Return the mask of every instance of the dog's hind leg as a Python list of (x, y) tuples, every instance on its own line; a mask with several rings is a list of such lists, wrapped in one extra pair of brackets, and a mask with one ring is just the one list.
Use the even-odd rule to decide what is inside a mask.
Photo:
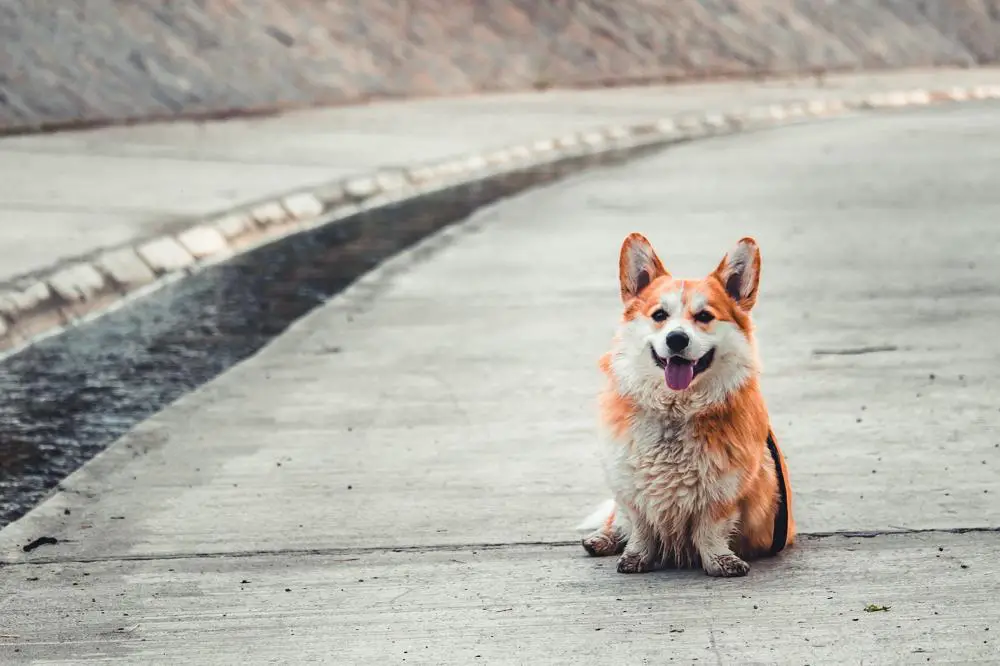
[[(598, 557), (616, 555), (623, 551), (627, 543), (630, 531), (627, 519), (615, 504), (614, 500), (608, 500), (579, 526), (579, 529), (593, 529), (582, 541), (583, 548), (591, 555)], [(593, 530), (594, 523), (599, 523), (598, 527)]]
[(582, 544), (586, 551), (593, 556), (599, 557), (615, 555), (621, 553), (626, 547), (628, 540), (628, 532), (621, 526), (613, 525), (608, 528), (602, 528), (593, 532), (582, 540)]

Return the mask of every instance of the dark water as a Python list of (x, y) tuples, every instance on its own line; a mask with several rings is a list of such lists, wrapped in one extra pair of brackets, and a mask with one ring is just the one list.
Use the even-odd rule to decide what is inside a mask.
[[(540, 171), (527, 172), (430, 195), (373, 212), (359, 214), (344, 222), (274, 243), (169, 286), (114, 313), (35, 345), (0, 365), (0, 528), (21, 516), (69, 474), (139, 422), (258, 350), (287, 326), (323, 302), (384, 259), (446, 225), (462, 219), (482, 205), (535, 184), (549, 181), (595, 160), (587, 158)], [(620, 154), (600, 161), (622, 159)]]

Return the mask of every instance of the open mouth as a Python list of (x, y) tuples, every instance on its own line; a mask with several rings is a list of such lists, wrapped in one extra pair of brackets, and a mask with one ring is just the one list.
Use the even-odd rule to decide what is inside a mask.
[(650, 347), (654, 361), (664, 372), (666, 382), (669, 388), (675, 391), (683, 391), (689, 387), (695, 377), (709, 368), (714, 358), (714, 347), (696, 361), (674, 355), (664, 358), (658, 355), (655, 350)]

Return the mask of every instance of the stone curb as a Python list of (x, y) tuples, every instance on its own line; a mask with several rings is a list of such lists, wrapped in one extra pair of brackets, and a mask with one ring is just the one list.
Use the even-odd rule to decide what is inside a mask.
[(428, 193), (528, 169), (535, 169), (579, 157), (647, 147), (657, 147), (690, 140), (858, 111), (1000, 98), (1000, 85), (982, 85), (938, 90), (926, 89), (900, 90), (842, 99), (821, 99), (770, 105), (726, 113), (698, 113), (657, 119), (632, 125), (616, 125), (528, 142), (403, 169), (350, 178), (233, 209), (221, 215), (195, 221), (183, 231), (100, 251), (89, 258), (42, 271), (33, 278), (0, 288), (0, 358), (7, 357), (44, 338), (88, 320), (194, 272), (274, 240), (323, 225), (334, 224), (358, 212)]

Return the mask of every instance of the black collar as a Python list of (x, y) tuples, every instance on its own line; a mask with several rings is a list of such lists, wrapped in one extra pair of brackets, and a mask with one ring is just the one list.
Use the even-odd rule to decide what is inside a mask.
[(767, 440), (767, 446), (773, 460), (776, 474), (779, 497), (778, 505), (774, 520), (772, 542), (769, 553), (775, 555), (783, 550), (786, 544), (788, 529), (788, 501), (784, 475), (781, 462), (781, 457), (773, 433), (769, 429)]

